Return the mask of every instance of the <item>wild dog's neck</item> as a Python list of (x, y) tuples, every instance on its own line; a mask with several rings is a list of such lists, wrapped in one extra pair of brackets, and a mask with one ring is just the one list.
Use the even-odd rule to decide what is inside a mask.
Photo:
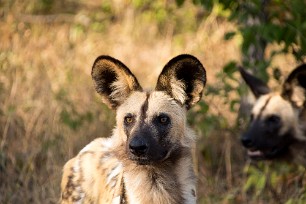
[(135, 166), (134, 170), (124, 172), (124, 181), (127, 199), (129, 203), (138, 204), (161, 203), (179, 203), (183, 199), (181, 195), (177, 193), (180, 192), (180, 185), (178, 182), (177, 175), (172, 171), (174, 170), (166, 169), (162, 170), (143, 166)]
[(138, 165), (132, 162), (127, 162), (124, 165), (124, 182), (126, 193), (128, 203), (138, 204), (151, 204), (149, 203), (163, 204), (172, 203), (170, 204), (187, 203), (196, 203), (195, 194), (195, 182), (196, 184), (194, 173), (192, 167), (192, 161), (190, 151), (189, 153), (182, 156), (175, 161), (165, 161), (158, 165)]

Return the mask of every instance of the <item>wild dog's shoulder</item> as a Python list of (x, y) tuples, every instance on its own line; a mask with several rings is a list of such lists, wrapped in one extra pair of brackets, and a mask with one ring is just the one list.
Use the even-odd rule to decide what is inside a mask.
[[(122, 189), (122, 165), (118, 160), (112, 150), (113, 144), (111, 139), (100, 138), (93, 141), (83, 148), (78, 155), (67, 162), (64, 167), (61, 186), (62, 190), (62, 203), (119, 203)], [(99, 197), (99, 202), (95, 199)]]

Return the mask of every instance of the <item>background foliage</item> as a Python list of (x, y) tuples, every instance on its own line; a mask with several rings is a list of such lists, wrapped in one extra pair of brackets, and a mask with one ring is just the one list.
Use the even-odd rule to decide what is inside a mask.
[[(224, 37), (225, 40), (231, 40), (238, 35), (241, 39), (240, 49), (242, 56), (240, 61), (231, 61), (223, 67), (222, 71), (216, 76), (224, 83), (220, 86), (213, 86), (208, 89), (208, 94), (212, 94), (223, 98), (225, 104), (228, 104), (230, 111), (239, 112), (236, 122), (228, 128), (234, 131), (239, 127), (244, 129), (250, 105), (243, 100), (245, 97), (245, 87), (240, 85), (239, 77), (234, 75), (237, 70), (238, 63), (242, 67), (250, 69), (260, 78), (267, 82), (270, 76), (279, 83), (284, 79), (278, 66), (273, 65), (273, 62), (278, 55), (288, 54), (294, 57), (297, 63), (301, 63), (305, 62), (306, 48), (306, 13), (302, 8), (306, 6), (306, 1), (296, 1), (260, 0), (244, 1), (240, 1), (222, 0), (218, 1), (210, 0), (200, 0), (193, 3), (200, 4), (209, 11), (212, 11), (219, 7), (219, 16), (225, 17), (229, 22), (234, 22), (236, 26), (234, 30), (226, 33)], [(251, 201), (265, 200), (270, 193), (272, 200), (268, 202), (285, 203), (302, 203), (306, 202), (306, 189), (304, 176), (305, 172), (305, 168), (300, 168), (289, 166), (283, 164), (279, 165), (275, 163), (271, 164), (259, 163), (253, 166), (246, 165), (243, 170), (247, 177), (243, 185), (242, 191), (251, 193)], [(288, 182), (293, 174), (296, 179), (297, 192), (292, 191)], [(282, 196), (284, 192), (279, 186), (285, 187), (287, 192), (292, 194), (286, 198)], [(218, 124), (221, 118), (219, 114), (211, 124)], [(229, 122), (226, 113), (221, 120)], [(181, 5), (183, 1), (177, 1), (177, 4)], [(235, 95), (231, 98), (231, 91)]]
[(189, 122), (198, 133), (199, 203), (305, 203), (306, 197), (305, 169), (292, 164), (263, 162), (253, 164), (246, 158), (245, 153), (239, 141), (239, 136), (245, 127), (247, 113), (239, 106), (249, 100), (246, 87), (242, 84), (236, 68), (239, 64), (251, 70), (275, 88), (293, 68), (305, 59), (306, 41), (306, 20), (305, 1), (301, 0), (292, 1), (264, 0), (239, 1), (223, 0), (196, 0), (192, 2), (181, 0), (159, 0), (155, 1), (143, 0), (90, 0), (72, 1), (38, 0), (30, 1), (13, 0), (0, 2), (0, 179), (0, 203), (57, 203), (59, 196), (59, 187), (62, 167), (67, 160), (75, 155), (86, 144), (97, 137), (110, 135), (114, 122), (114, 114), (100, 100), (93, 88), (90, 75), (91, 64), (99, 54), (107, 54), (118, 58), (131, 68), (144, 87), (152, 87), (163, 65), (176, 54), (189, 53), (198, 57), (207, 69), (208, 81), (204, 98), (189, 114)]

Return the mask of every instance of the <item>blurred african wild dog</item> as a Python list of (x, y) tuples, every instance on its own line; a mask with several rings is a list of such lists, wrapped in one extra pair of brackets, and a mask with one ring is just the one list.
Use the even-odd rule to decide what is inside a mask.
[(243, 135), (241, 139), (242, 143), (248, 150), (248, 154), (250, 158), (259, 160), (264, 159), (277, 159), (294, 161), (299, 164), (306, 166), (306, 65), (303, 64), (292, 71), (283, 84), (280, 92), (271, 91), (271, 90), (264, 82), (250, 74), (243, 69), (239, 69), (244, 80), (250, 88), (256, 98), (256, 101), (251, 112), (249, 127)]
[(186, 111), (200, 100), (206, 81), (206, 72), (199, 60), (190, 55), (179, 55), (171, 60), (166, 64), (158, 78), (155, 90), (143, 90), (136, 78), (123, 63), (109, 56), (100, 56), (93, 62), (92, 75), (96, 90), (102, 97), (103, 102), (116, 111), (116, 125), (110, 138), (98, 138), (82, 149), (78, 155), (66, 163), (64, 168), (61, 186), (62, 190), (61, 203), (107, 203), (156, 204), (196, 203), (196, 179), (192, 159), (192, 148), (195, 142), (195, 135), (186, 123)]

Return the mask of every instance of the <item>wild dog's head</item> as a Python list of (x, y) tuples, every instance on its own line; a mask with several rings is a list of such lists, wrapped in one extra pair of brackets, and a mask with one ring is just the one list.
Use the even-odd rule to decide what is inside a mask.
[(200, 100), (206, 81), (206, 73), (204, 68), (200, 62), (194, 57), (190, 55), (179, 55), (171, 60), (166, 64), (158, 78), (155, 90), (149, 91), (144, 91), (131, 71), (121, 62), (109, 56), (99, 56), (94, 63), (92, 71), (92, 76), (95, 86), (97, 92), (101, 95), (103, 100), (108, 106), (117, 111), (116, 119), (117, 123), (114, 134), (125, 147), (124, 153), (128, 159), (134, 161), (139, 164), (151, 164), (158, 163), (165, 160), (178, 153), (180, 148), (185, 147), (191, 138), (186, 138), (186, 111)]
[(306, 65), (301, 65), (291, 72), (283, 85), (281, 93), (273, 92), (264, 82), (250, 74), (243, 69), (239, 69), (243, 78), (255, 96), (256, 100), (251, 112), (249, 127), (243, 135), (241, 139), (242, 144), (248, 149), (248, 155), (253, 159), (263, 159), (286, 158), (288, 151), (288, 147), (297, 140), (306, 140), (306, 136), (303, 135), (300, 124), (301, 117), (305, 114), (306, 100)]

